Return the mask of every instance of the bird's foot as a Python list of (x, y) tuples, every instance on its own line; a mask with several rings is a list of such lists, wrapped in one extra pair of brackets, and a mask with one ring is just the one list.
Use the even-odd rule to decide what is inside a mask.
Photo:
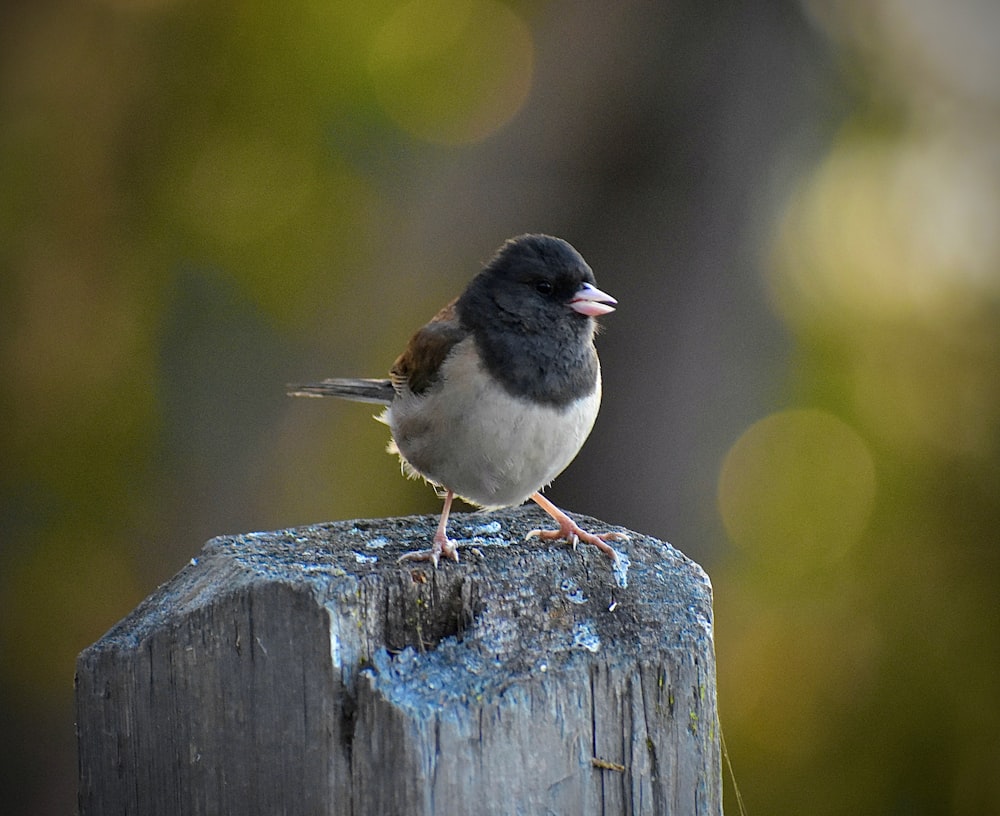
[(413, 551), (405, 553), (397, 559), (397, 563), (416, 561), (430, 561), (436, 569), (442, 556), (459, 563), (458, 546), (444, 535), (435, 535), (431, 549)]
[(432, 547), (427, 550), (420, 550), (405, 553), (397, 559), (397, 563), (408, 561), (430, 561), (436, 570), (442, 555), (456, 562), (460, 561), (456, 544), (447, 537), (447, 522), (454, 495), (452, 491), (448, 490), (445, 496), (444, 505), (435, 534), (432, 541)]
[(608, 542), (608, 540), (628, 541), (629, 537), (624, 533), (614, 531), (598, 534), (587, 532), (578, 525), (568, 516), (563, 513), (563, 517), (558, 519), (560, 525), (558, 529), (550, 530), (534, 529), (527, 534), (526, 539), (537, 537), (544, 541), (566, 540), (574, 550), (580, 541), (593, 545), (603, 552), (614, 562), (618, 562), (619, 554)]
[(525, 538), (538, 537), (544, 541), (565, 540), (575, 549), (578, 542), (583, 541), (596, 547), (606, 554), (616, 566), (627, 568), (627, 558), (623, 561), (616, 550), (609, 544), (608, 539), (629, 541), (629, 535), (615, 531), (599, 534), (590, 533), (584, 530), (563, 511), (557, 507), (540, 493), (536, 492), (530, 498), (537, 504), (559, 524), (559, 530), (531, 530)]

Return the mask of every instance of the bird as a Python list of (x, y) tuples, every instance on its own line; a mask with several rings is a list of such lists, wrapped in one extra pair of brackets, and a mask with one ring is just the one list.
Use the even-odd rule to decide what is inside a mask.
[(616, 299), (597, 288), (594, 272), (576, 249), (563, 239), (543, 234), (525, 234), (507, 240), (467, 285), (466, 289), (416, 332), (392, 366), (387, 379), (337, 378), (289, 386), (290, 396), (333, 397), (385, 406), (378, 419), (390, 428), (388, 452), (398, 455), (405, 475), (422, 478), (443, 494), (444, 506), (430, 548), (405, 553), (399, 561), (430, 561), (436, 569), (441, 557), (459, 561), (457, 545), (447, 536), (447, 525), (454, 497), (486, 510), (519, 505), (531, 499), (556, 521), (558, 528), (531, 530), (526, 538), (567, 541), (575, 548), (580, 540), (595, 546), (617, 563), (619, 554), (608, 541), (629, 538), (619, 531), (597, 534), (586, 531), (540, 492), (571, 463), (589, 435), (598, 414), (602, 393), (600, 364), (595, 345), (596, 318), (615, 311)]

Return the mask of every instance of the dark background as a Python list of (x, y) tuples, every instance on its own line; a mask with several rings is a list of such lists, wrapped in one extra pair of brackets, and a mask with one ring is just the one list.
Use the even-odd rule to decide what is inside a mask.
[(370, 3), (153, 0), (44, 0), (0, 6), (0, 799), (9, 815), (71, 813), (75, 802), (74, 657), (218, 534), (349, 518), (439, 511), (432, 490), (402, 478), (369, 407), (285, 398), (284, 383), (335, 375), (381, 375), (414, 329), (458, 291), (505, 238), (528, 230), (554, 233), (576, 245), (621, 308), (603, 321), (604, 409), (587, 447), (548, 493), (559, 505), (666, 539), (705, 565), (715, 586), (720, 705), (729, 750), (750, 814), (981, 814), (1000, 811), (1000, 630), (997, 615), (1000, 573), (1000, 6), (972, 2), (512, 2), (445, 0)]

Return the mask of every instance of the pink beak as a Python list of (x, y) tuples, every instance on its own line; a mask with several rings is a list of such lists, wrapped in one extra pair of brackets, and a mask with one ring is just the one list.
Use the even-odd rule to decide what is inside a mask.
[(607, 314), (614, 311), (617, 300), (588, 283), (584, 283), (570, 302), (570, 307), (579, 313), (589, 316), (598, 316)]

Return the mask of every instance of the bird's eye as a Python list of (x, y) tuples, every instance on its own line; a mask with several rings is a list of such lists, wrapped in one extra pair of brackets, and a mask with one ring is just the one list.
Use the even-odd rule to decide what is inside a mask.
[(544, 280), (540, 280), (535, 283), (536, 291), (545, 296), (551, 295), (554, 290), (553, 284), (551, 282)]

